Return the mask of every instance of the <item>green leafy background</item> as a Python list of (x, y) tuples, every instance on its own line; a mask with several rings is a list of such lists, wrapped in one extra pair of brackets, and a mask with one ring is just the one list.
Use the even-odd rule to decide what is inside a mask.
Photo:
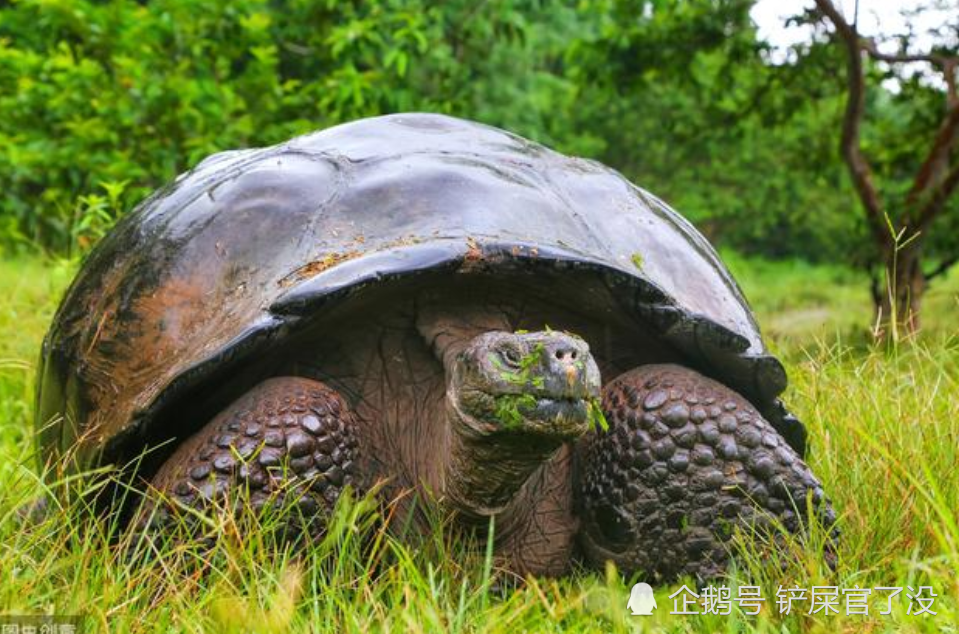
[[(812, 41), (784, 62), (774, 63), (748, 16), (752, 0), (488, 0), (388, 0), (381, 2), (318, 0), (162, 0), (18, 0), (0, 6), (0, 243), (6, 252), (41, 249), (61, 254), (87, 250), (115, 220), (150, 192), (214, 151), (276, 143), (295, 135), (361, 117), (400, 111), (444, 112), (501, 126), (567, 152), (602, 159), (677, 207), (717, 243), (749, 253), (858, 264), (870, 255), (859, 211), (836, 150), (842, 99), (841, 61), (833, 47)], [(865, 140), (887, 196), (902, 198), (941, 109), (941, 92), (917, 79), (904, 81), (900, 92), (872, 91)], [(955, 248), (956, 237), (938, 240), (936, 248)]]

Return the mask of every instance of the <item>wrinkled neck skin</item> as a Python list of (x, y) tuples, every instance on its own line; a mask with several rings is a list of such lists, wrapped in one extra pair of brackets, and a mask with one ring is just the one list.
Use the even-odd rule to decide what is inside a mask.
[(504, 314), (493, 312), (477, 312), (467, 316), (446, 314), (441, 310), (420, 309), (418, 328), (446, 369), (447, 391), (445, 399), (446, 433), (445, 453), (435, 457), (443, 463), (438, 472), (440, 479), (435, 490), (444, 506), (455, 513), (461, 522), (486, 527), (491, 516), (497, 516), (497, 526), (510, 523), (510, 507), (521, 507), (517, 496), (536, 494), (523, 486), (555, 454), (562, 444), (561, 440), (540, 438), (501, 430), (491, 431), (489, 423), (477, 420), (462, 410), (463, 399), (471, 396), (456, 392), (457, 359), (475, 336), (492, 331), (512, 331)]
[(491, 516), (504, 514), (533, 474), (542, 467), (557, 451), (562, 443), (553, 439), (534, 439), (528, 436), (503, 432), (490, 435), (475, 432), (475, 422), (458, 408), (452, 395), (448, 393), (446, 399), (447, 418), (449, 433), (448, 451), (443, 470), (443, 501), (465, 521), (485, 525)]

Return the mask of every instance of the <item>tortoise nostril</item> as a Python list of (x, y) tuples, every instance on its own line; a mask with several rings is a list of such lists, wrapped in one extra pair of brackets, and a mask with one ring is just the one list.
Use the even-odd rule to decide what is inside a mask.
[(562, 361), (568, 363), (576, 360), (577, 353), (575, 348), (565, 346), (561, 346), (554, 351), (553, 355), (558, 361)]

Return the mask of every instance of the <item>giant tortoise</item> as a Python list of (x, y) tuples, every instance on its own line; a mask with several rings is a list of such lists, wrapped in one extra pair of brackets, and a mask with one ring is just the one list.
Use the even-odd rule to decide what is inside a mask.
[(434, 114), (399, 114), (350, 122), (266, 148), (224, 152), (211, 156), (142, 203), (93, 250), (64, 299), (44, 343), (36, 422), (41, 453), (47, 463), (68, 460), (71, 469), (137, 464), (137, 476), (176, 507), (202, 506), (242, 488), (252, 508), (274, 505), (277, 490), (296, 491), (295, 505), (321, 525), (345, 487), (389, 497), (412, 491), (463, 529), (482, 536), (494, 519), (496, 552), (514, 571), (559, 575), (575, 561), (667, 578), (685, 574), (707, 577), (723, 572), (737, 526), (803, 532), (811, 517), (832, 526), (835, 514), (804, 461), (805, 431), (778, 398), (788, 383), (782, 364), (766, 350), (754, 317), (735, 282), (705, 238), (663, 202), (598, 162), (569, 157), (494, 127)]

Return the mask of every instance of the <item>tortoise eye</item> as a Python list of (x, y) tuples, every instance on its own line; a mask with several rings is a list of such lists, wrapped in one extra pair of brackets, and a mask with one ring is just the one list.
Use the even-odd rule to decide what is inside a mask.
[(507, 364), (513, 367), (520, 367), (521, 365), (522, 358), (519, 351), (515, 348), (511, 346), (501, 348), (500, 352), (501, 356)]

